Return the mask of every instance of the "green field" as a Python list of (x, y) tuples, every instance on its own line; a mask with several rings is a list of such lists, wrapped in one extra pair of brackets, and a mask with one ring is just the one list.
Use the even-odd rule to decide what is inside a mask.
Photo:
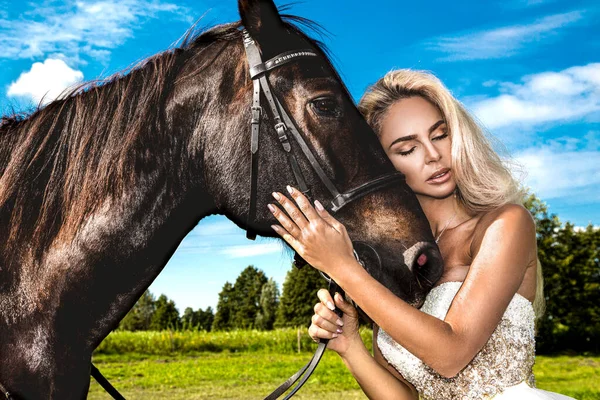
[[(262, 398), (300, 368), (311, 356), (310, 351), (315, 347), (305, 335), (301, 339), (301, 353), (297, 353), (298, 340), (296, 330), (282, 330), (273, 332), (189, 333), (156, 333), (142, 332), (138, 333), (118, 332), (110, 335), (99, 349), (93, 360), (95, 364), (127, 399), (255, 399)], [(600, 357), (572, 356), (551, 357), (547, 356), (537, 356), (534, 370), (539, 388), (562, 393), (581, 400), (600, 399)], [(325, 398), (362, 399), (366, 398), (335, 352), (326, 352), (317, 370), (297, 396), (298, 399), (320, 399)], [(110, 399), (93, 380), (89, 394), (89, 399)], [(370, 331), (365, 330), (363, 336), (369, 344)], [(213, 351), (200, 350), (208, 345)], [(128, 346), (137, 351), (127, 351)]]

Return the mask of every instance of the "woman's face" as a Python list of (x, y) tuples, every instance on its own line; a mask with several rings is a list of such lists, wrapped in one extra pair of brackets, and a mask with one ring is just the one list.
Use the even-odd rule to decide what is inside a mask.
[[(396, 168), (406, 176), (406, 181), (409, 186), (416, 194), (437, 198), (444, 198), (452, 194), (456, 185), (451, 169), (451, 140), (449, 136), (447, 126), (438, 108), (420, 96), (415, 96), (400, 100), (393, 104), (384, 116), (379, 139), (388, 156)], [(433, 180), (432, 176), (438, 175), (447, 171), (443, 176)]]

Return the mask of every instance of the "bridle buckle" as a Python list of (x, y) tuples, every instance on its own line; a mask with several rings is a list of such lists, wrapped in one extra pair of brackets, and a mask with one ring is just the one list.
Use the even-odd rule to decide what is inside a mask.
[(262, 113), (262, 107), (258, 106), (259, 107), (252, 107), (252, 118), (251, 123), (254, 124), (260, 124)]

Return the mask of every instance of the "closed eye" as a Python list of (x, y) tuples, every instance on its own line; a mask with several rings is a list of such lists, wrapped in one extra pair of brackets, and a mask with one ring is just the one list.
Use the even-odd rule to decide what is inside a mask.
[[(446, 129), (443, 134), (439, 136), (433, 138), (430, 140), (442, 140), (448, 137), (448, 133)], [(416, 147), (412, 147), (410, 150), (404, 152), (400, 151), (396, 152), (402, 156), (406, 156), (412, 153)]]

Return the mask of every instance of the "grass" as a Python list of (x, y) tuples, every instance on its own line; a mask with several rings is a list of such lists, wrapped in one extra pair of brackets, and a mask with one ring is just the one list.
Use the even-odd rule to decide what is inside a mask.
[[(127, 399), (252, 399), (263, 398), (295, 372), (310, 359), (314, 346), (310, 339), (301, 338), (302, 352), (297, 354), (297, 330), (290, 329), (271, 332), (189, 333), (159, 333), (141, 332), (133, 334), (126, 332), (117, 332), (109, 336), (95, 354), (93, 362)], [(537, 356), (534, 370), (538, 388), (565, 394), (580, 400), (600, 399), (600, 357), (574, 356)], [(359, 387), (336, 354), (332, 352), (326, 352), (320, 364), (305, 386), (297, 394), (298, 399), (321, 399), (325, 398), (366, 399)], [(93, 379), (88, 399), (111, 399)], [(370, 331), (365, 330), (362, 337), (370, 344)], [(127, 351), (127, 345), (133, 345), (139, 351)], [(212, 352), (198, 350), (208, 346)]]

